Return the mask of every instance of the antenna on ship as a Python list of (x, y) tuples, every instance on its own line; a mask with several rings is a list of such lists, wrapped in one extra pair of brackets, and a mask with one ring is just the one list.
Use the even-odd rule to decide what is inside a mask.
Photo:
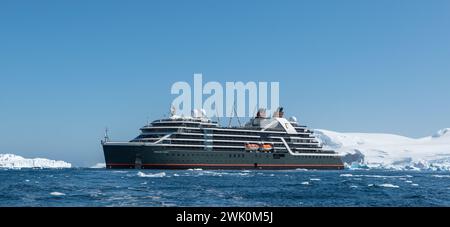
[(228, 127), (232, 126), (231, 125), (231, 122), (234, 116), (235, 113), (238, 120), (239, 126), (242, 126), (240, 120), (240, 119), (237, 114), (236, 107), (236, 102), (234, 99), (234, 102), (232, 112), (232, 116), (230, 117)]
[(108, 142), (109, 141), (108, 128), (107, 126), (105, 129), (104, 142)]
[(220, 126), (220, 116), (219, 116), (217, 108), (216, 109), (216, 114), (217, 122)]
[[(229, 127), (231, 127), (231, 122), (233, 117), (234, 111), (234, 107), (232, 110), (232, 114), (229, 119), (228, 126)], [(234, 101), (234, 103), (235, 103), (235, 102)]]
[(242, 126), (241, 123), (241, 122), (236, 110), (236, 101), (234, 101), (234, 111), (236, 114), (237, 119), (240, 127)]

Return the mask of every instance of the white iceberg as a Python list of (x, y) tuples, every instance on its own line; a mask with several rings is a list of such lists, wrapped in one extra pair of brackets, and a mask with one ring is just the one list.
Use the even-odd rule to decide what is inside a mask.
[(71, 168), (72, 166), (71, 164), (63, 161), (52, 160), (41, 158), (35, 158), (31, 159), (25, 158), (24, 157), (12, 154), (0, 154), (0, 168), (16, 169), (27, 168)]
[(104, 168), (106, 168), (106, 164), (104, 163), (96, 163), (95, 165), (90, 167), (91, 168), (99, 169)]
[(327, 130), (317, 129), (315, 133), (318, 139), (325, 148), (334, 150), (341, 154), (346, 166), (351, 169), (379, 168), (397, 170), (441, 170), (450, 171), (450, 129), (446, 128), (439, 131), (431, 136), (416, 139), (392, 134), (368, 133), (341, 133)]

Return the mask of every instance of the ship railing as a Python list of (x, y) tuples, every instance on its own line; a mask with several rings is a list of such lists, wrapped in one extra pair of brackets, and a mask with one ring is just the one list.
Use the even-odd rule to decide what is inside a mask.
[(156, 144), (157, 144), (164, 140), (165, 140), (171, 136), (172, 134), (173, 136), (173, 133), (169, 133), (171, 134), (168, 134), (162, 137), (158, 140), (155, 142), (153, 143)]
[[(293, 152), (290, 147), (286, 141), (283, 137), (270, 137), (272, 138), (276, 138), (281, 140), (284, 145), (286, 149), (289, 153), (290, 154), (294, 156), (302, 156), (306, 154), (304, 153)], [(329, 154), (322, 154), (323, 155), (331, 155)], [(320, 155), (320, 154), (316, 154), (316, 155)]]

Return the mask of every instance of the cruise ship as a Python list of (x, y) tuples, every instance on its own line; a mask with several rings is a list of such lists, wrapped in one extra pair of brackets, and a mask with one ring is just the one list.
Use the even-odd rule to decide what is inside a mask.
[(331, 150), (324, 150), (314, 136), (313, 131), (298, 123), (295, 117), (284, 118), (283, 108), (279, 107), (271, 117), (266, 117), (266, 109), (259, 109), (255, 117), (243, 126), (235, 127), (221, 127), (219, 123), (208, 118), (204, 110), (194, 110), (191, 117), (177, 116), (174, 108), (172, 108), (170, 117), (154, 121), (142, 127), (140, 135), (128, 142), (115, 142), (110, 140), (107, 134), (102, 142), (106, 166), (108, 168), (165, 169), (296, 169), (324, 169), (337, 170), (345, 168), (341, 159), (337, 153)]

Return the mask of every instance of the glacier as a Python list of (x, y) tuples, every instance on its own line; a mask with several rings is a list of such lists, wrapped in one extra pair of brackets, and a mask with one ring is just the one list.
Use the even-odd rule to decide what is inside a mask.
[(16, 155), (12, 154), (0, 154), (0, 168), (7, 169), (11, 169), (34, 168), (42, 168), (40, 169), (49, 168), (71, 168), (72, 166), (71, 164), (64, 161), (51, 160), (43, 158), (35, 158), (31, 159)]
[(393, 134), (371, 133), (344, 133), (321, 129), (314, 129), (315, 136), (325, 149), (329, 149), (337, 151), (342, 157), (345, 164), (348, 169), (376, 169), (409, 170), (437, 170), (450, 171), (450, 128), (445, 128), (428, 137), (418, 138), (411, 138)]

